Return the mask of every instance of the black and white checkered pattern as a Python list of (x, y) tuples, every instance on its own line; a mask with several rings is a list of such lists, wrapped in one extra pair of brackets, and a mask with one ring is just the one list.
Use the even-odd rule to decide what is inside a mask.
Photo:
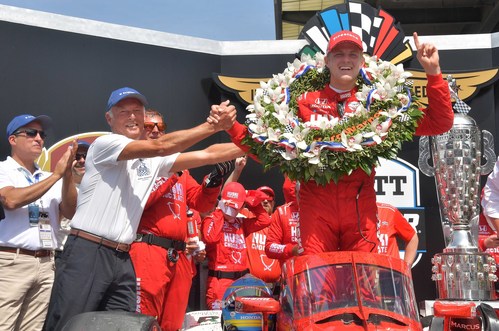
[(454, 110), (459, 113), (466, 114), (471, 110), (471, 107), (466, 104), (466, 103), (459, 99), (456, 99), (456, 101), (453, 107)]
[(453, 108), (456, 112), (464, 114), (467, 114), (471, 109), (471, 107), (469, 106), (463, 101), (459, 98), (457, 91), (459, 88), (456, 83), (455, 79), (449, 78), (448, 76), (448, 80), (452, 80), (449, 83), (449, 89), (451, 96), (455, 101)]
[(360, 36), (363, 42), (364, 51), (372, 56), (375, 44), (383, 19), (378, 16), (378, 10), (365, 3), (350, 2), (349, 5), (350, 19), (351, 31), (352, 31)]

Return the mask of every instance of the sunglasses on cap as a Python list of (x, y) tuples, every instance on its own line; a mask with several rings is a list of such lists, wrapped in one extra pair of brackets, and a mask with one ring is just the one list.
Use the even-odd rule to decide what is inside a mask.
[(11, 134), (17, 136), (21, 134), (21, 133), (25, 133), (26, 135), (26, 137), (34, 138), (39, 134), (41, 139), (45, 139), (47, 136), (47, 135), (43, 130), (39, 130), (30, 128), (26, 128), (26, 129), (17, 130)]
[(166, 124), (161, 122), (160, 123), (152, 122), (144, 122), (144, 129), (149, 130), (153, 130), (155, 126), (157, 127), (159, 131), (164, 131), (166, 128)]

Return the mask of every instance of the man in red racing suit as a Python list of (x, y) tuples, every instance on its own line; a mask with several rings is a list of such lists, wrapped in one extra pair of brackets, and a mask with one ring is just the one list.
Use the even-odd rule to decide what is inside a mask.
[[(312, 181), (300, 183), (299, 201), (300, 211), (300, 233), (304, 254), (313, 254), (321, 252), (344, 250), (376, 252), (378, 240), (376, 234), (376, 193), (374, 189), (375, 170), (369, 175), (360, 168), (342, 177), (337, 183), (331, 182), (323, 187)], [(298, 115), (302, 120), (307, 121), (313, 116), (323, 115), (341, 117), (355, 106), (356, 81), (360, 70), (364, 63), (362, 52), (362, 43), (359, 37), (350, 31), (340, 31), (331, 37), (325, 62), (331, 74), (330, 84), (320, 91), (307, 93), (301, 96), (298, 101), (299, 108)], [(427, 92), (429, 107), (421, 110), (426, 114), (418, 124), (416, 135), (436, 135), (448, 131), (452, 126), (454, 118), (448, 84), (442, 78), (440, 69), (438, 51), (435, 46), (426, 43), (420, 44), (416, 32), (414, 38), (417, 51), (417, 57), (427, 75)], [(233, 142), (243, 149), (249, 148), (241, 145), (241, 141), (247, 134), (247, 128), (237, 122), (228, 132)]]
[(283, 186), (283, 192), (286, 203), (277, 207), (272, 215), (265, 245), (265, 252), (268, 257), (274, 259), (278, 259), (282, 266), (288, 258), (299, 255), (301, 251), (299, 246), (300, 240), (299, 226), (300, 216), (298, 205), (295, 194), (295, 182), (286, 177)]
[(208, 261), (208, 277), (206, 285), (206, 302), (208, 309), (221, 309), (221, 301), (225, 291), (233, 281), (249, 272), (247, 260), (247, 250), (245, 238), (250, 234), (268, 226), (271, 219), (261, 204), (261, 200), (255, 199), (253, 203), (246, 203), (247, 208), (243, 208), (246, 198), (246, 193), (243, 186), (237, 182), (229, 182), (222, 191), (222, 198), (217, 208), (214, 212), (203, 219), (201, 230), (203, 240), (206, 244), (206, 254)]
[[(483, 212), (483, 206), (479, 215), (478, 234), (478, 246), (480, 250), (489, 254), (493, 257), (497, 265), (499, 265), (499, 239), (496, 232), (490, 225), (485, 216)], [(495, 286), (496, 292), (499, 296), (499, 286), (498, 282), (495, 282)], [(484, 189), (482, 189), (481, 195), (481, 199), (483, 199)], [(496, 272), (496, 276), (499, 276), (499, 268)]]

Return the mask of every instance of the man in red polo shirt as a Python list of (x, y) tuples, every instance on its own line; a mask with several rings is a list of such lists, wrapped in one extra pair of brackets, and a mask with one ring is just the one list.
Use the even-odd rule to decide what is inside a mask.
[(419, 241), (416, 231), (405, 218), (396, 207), (385, 203), (378, 202), (378, 236), (379, 240), (378, 253), (400, 258), (399, 248), (398, 247), (397, 238), (402, 239), (406, 245), (405, 247), (404, 260), (410, 267), (413, 263), (417, 253), (417, 249)]

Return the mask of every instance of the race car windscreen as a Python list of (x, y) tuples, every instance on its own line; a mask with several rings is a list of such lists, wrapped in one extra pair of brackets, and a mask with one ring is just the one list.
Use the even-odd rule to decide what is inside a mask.
[[(352, 263), (340, 264), (328, 265), (306, 270), (294, 276), (292, 290), (294, 313), (295, 318), (302, 318), (311, 316), (321, 312), (350, 307), (358, 307), (358, 300), (355, 280)], [(388, 311), (418, 320), (418, 313), (411, 279), (403, 274), (388, 268), (380, 267), (376, 265), (357, 264), (357, 270), (362, 306)]]
[(395, 270), (374, 265), (358, 264), (357, 271), (362, 300), (362, 305), (367, 307), (390, 311), (413, 319), (418, 320), (418, 312), (415, 295), (413, 290), (412, 281), (409, 277)]
[(357, 299), (353, 274), (353, 269), (351, 264), (337, 264), (335, 265), (327, 265), (312, 269), (308, 269), (294, 276), (293, 292), (294, 310), (295, 317), (301, 318), (311, 316), (320, 312), (336, 309), (357, 306)]

